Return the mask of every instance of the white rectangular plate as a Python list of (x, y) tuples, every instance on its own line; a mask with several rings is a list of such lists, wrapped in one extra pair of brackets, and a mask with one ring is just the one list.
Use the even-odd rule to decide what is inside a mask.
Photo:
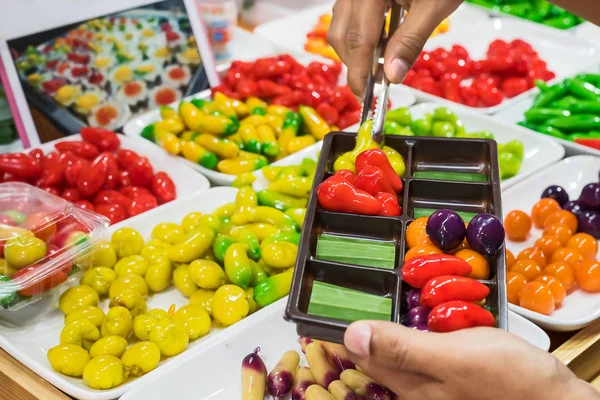
[[(182, 363), (165, 366), (152, 382), (147, 381), (122, 397), (120, 400), (160, 400), (170, 398), (173, 392), (173, 388), (177, 388), (177, 400), (198, 400), (203, 399), (220, 400), (240, 399), (241, 387), (241, 363), (243, 358), (257, 347), (261, 347), (260, 354), (268, 371), (273, 369), (284, 352), (290, 350), (297, 350), (301, 356), (301, 365), (307, 365), (304, 355), (300, 351), (294, 324), (284, 321), (282, 317), (287, 299), (286, 297), (259, 314), (252, 322), (249, 318), (237, 324), (201, 354), (197, 354)], [(550, 341), (546, 333), (527, 320), (509, 311), (509, 331), (543, 350), (548, 350)]]
[[(519, 122), (525, 120), (524, 113), (531, 108), (534, 100), (534, 96), (528, 96), (521, 101), (509, 107), (495, 115), (494, 117), (505, 122), (516, 125)], [(524, 128), (522, 128), (537, 135), (545, 136), (554, 141), (558, 142), (565, 147), (567, 155), (576, 155), (585, 154), (597, 156), (600, 156), (600, 151), (587, 146), (585, 146), (569, 141), (548, 136), (538, 132), (537, 132)], [(600, 73), (600, 65), (580, 71), (582, 72), (587, 71), (594, 73)], [(596, 27), (598, 30), (600, 33), (600, 27)]]
[[(306, 36), (317, 24), (320, 16), (324, 14), (331, 14), (334, 2), (328, 1), (325, 4), (311, 8), (287, 17), (275, 20), (258, 26), (254, 31), (256, 35), (272, 43), (280, 50), (290, 52), (291, 54), (300, 55), (307, 53), (304, 47), (306, 40)], [(450, 18), (450, 25), (449, 30), (458, 29), (465, 25), (479, 24), (485, 24), (486, 17), (486, 13), (469, 6), (461, 6)]]
[[(560, 185), (567, 191), (570, 199), (577, 199), (583, 187), (587, 184), (593, 182), (598, 182), (598, 174), (600, 170), (600, 158), (591, 156), (582, 155), (567, 158), (523, 180), (502, 193), (504, 216), (513, 210), (522, 210), (529, 214), (533, 205), (539, 200), (544, 189), (551, 185)], [(579, 329), (589, 324), (600, 317), (600, 293), (589, 293), (576, 289), (568, 294), (561, 306), (550, 315), (546, 316), (523, 308), (513, 304), (509, 304), (509, 308), (514, 311), (544, 328), (557, 331), (570, 331)], [(515, 256), (525, 248), (533, 246), (534, 242), (542, 235), (542, 231), (532, 227), (531, 233), (525, 242), (506, 242), (507, 248), (512, 251)], [(597, 256), (600, 257), (600, 250)]]
[[(451, 29), (448, 33), (434, 37), (427, 42), (425, 49), (432, 50), (441, 47), (448, 49), (456, 43), (465, 47), (472, 59), (480, 59), (484, 57), (490, 43), (497, 39), (508, 41), (519, 39), (527, 40), (538, 53), (541, 59), (547, 62), (547, 67), (557, 75), (552, 82), (564, 79), (581, 71), (598, 61), (599, 50), (590, 42), (543, 27), (539, 27), (533, 24), (515, 19), (496, 19), (488, 19), (486, 24), (480, 25), (468, 25), (463, 29)], [(497, 106), (485, 108), (477, 108), (464, 106), (412, 88), (418, 100), (427, 101), (435, 100), (447, 104), (453, 104), (483, 113), (494, 114), (516, 103), (537, 90), (535, 88), (510, 99), (506, 99)]]
[[(182, 199), (202, 192), (208, 189), (210, 184), (206, 177), (179, 163), (173, 163), (168, 155), (161, 149), (146, 141), (133, 138), (123, 135), (118, 135), (121, 142), (121, 148), (134, 151), (141, 156), (147, 157), (153, 167), (155, 172), (164, 171), (171, 177), (176, 187), (177, 195), (177, 199)], [(55, 150), (55, 144), (65, 141), (82, 140), (80, 135), (74, 135), (42, 144), (39, 148), (45, 153)], [(123, 221), (126, 225), (130, 219)]]
[[(115, 399), (134, 387), (142, 384), (143, 380), (151, 379), (164, 368), (172, 364), (177, 364), (199, 352), (230, 329), (239, 328), (214, 329), (206, 336), (191, 343), (182, 354), (163, 360), (157, 369), (146, 375), (143, 379), (129, 380), (124, 384), (113, 389), (104, 391), (94, 390), (86, 386), (82, 379), (71, 378), (55, 372), (47, 360), (46, 354), (49, 349), (59, 344), (60, 333), (64, 325), (64, 315), (56, 307), (56, 299), (49, 296), (19, 311), (14, 312), (6, 311), (0, 312), (0, 347), (44, 379), (73, 397), (86, 400), (100, 400)], [(207, 213), (224, 204), (235, 201), (236, 189), (225, 187), (210, 189), (198, 195), (175, 201), (161, 207), (127, 220), (125, 226), (131, 227), (139, 231), (145, 239), (149, 241), (152, 228), (160, 222), (179, 222), (188, 212), (197, 211)], [(171, 304), (182, 306), (190, 302), (172, 287), (158, 294), (151, 295), (147, 300), (148, 309), (157, 308), (168, 309)], [(116, 225), (109, 228), (108, 237), (117, 229)], [(100, 303), (106, 311), (107, 299)], [(254, 315), (262, 314), (262, 309)], [(264, 310), (269, 310), (273, 307), (268, 307)], [(254, 316), (246, 318), (252, 320)]]
[[(531, 174), (552, 164), (561, 159), (564, 155), (564, 149), (560, 145), (550, 138), (536, 134), (522, 127), (504, 122), (503, 120), (471, 111), (451, 105), (449, 108), (453, 110), (458, 117), (464, 124), (467, 132), (490, 131), (494, 134), (495, 140), (499, 143), (505, 143), (512, 140), (519, 140), (523, 143), (525, 151), (525, 156), (519, 172), (516, 176), (502, 181), (501, 184), (502, 188), (507, 188)], [(414, 119), (423, 117), (426, 113), (433, 112), (436, 108), (446, 106), (434, 103), (422, 103), (409, 108)]]

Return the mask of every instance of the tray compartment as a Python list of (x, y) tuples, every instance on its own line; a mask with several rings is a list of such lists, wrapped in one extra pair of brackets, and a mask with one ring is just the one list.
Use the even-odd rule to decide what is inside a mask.
[[(403, 235), (404, 229), (404, 225), (401, 219), (397, 217), (370, 216), (330, 212), (318, 208), (316, 214), (310, 239), (310, 258), (317, 260), (316, 251), (319, 235), (324, 234), (329, 234), (352, 238), (376, 240), (382, 242), (394, 243), (395, 253), (395, 268), (400, 268), (400, 256), (404, 250), (404, 239)], [(353, 264), (343, 264), (346, 265), (355, 265)]]
[[(400, 311), (398, 307), (401, 296), (400, 277), (395, 272), (368, 267), (355, 266), (344, 264), (310, 259), (306, 263), (303, 278), (301, 284), (300, 296), (297, 305), (298, 333), (309, 332), (311, 337), (317, 337), (327, 340), (332, 340), (339, 343), (343, 342), (343, 334), (350, 322), (342, 320), (321, 317), (308, 314), (308, 307), (312, 293), (313, 284), (315, 280), (375, 295), (392, 299), (392, 305), (390, 321), (399, 322)], [(312, 331), (313, 326), (319, 326), (328, 330), (327, 336), (315, 335)], [(306, 321), (304, 330), (300, 327)]]
[(414, 212), (416, 208), (437, 209), (448, 209), (473, 213), (480, 213), (485, 212), (495, 214), (497, 212), (494, 199), (494, 191), (492, 185), (484, 183), (474, 183), (443, 181), (430, 181), (418, 179), (414, 179), (409, 181), (407, 186), (408, 198), (406, 213), (410, 218), (415, 218)]
[(485, 174), (487, 182), (492, 182), (492, 172), (491, 151), (490, 144), (484, 140), (456, 140), (458, 139), (447, 140), (432, 138), (420, 138), (413, 143), (410, 170), (411, 175), (418, 171), (462, 172), (469, 173), (478, 173)]

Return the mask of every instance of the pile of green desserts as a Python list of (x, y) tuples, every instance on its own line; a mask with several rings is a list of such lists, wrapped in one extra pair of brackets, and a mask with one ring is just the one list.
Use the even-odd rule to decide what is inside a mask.
[[(494, 139), (493, 133), (488, 131), (472, 132), (467, 132), (463, 123), (453, 112), (445, 107), (436, 108), (432, 113), (428, 113), (422, 118), (415, 120), (407, 108), (400, 108), (389, 111), (386, 115), (386, 121), (384, 127), (384, 133), (388, 135), (419, 136), (426, 136), (445, 137)], [(518, 174), (524, 158), (524, 148), (522, 143), (516, 139), (503, 144), (498, 143), (499, 164), (501, 179), (508, 179)], [(485, 177), (474, 174), (469, 174), (476, 181), (485, 181)], [(440, 177), (437, 179), (451, 179), (447, 177)], [(471, 180), (473, 179), (456, 179), (451, 180)]]

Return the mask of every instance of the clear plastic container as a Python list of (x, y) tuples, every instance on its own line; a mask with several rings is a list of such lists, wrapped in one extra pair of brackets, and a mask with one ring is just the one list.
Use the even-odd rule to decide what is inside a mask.
[(89, 267), (91, 250), (96, 242), (103, 237), (109, 222), (105, 217), (85, 210), (45, 191), (24, 183), (11, 182), (0, 184), (0, 309), (17, 310), (42, 298), (64, 283), (77, 278), (80, 273)]

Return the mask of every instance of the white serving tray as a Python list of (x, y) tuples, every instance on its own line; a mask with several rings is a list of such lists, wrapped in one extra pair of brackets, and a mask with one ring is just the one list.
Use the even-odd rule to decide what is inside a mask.
[[(176, 186), (177, 196), (177, 200), (201, 193), (209, 188), (210, 184), (206, 177), (181, 164), (171, 162), (170, 158), (163, 150), (148, 142), (136, 139), (123, 135), (118, 135), (121, 142), (121, 148), (134, 151), (141, 156), (147, 157), (153, 167), (155, 172), (164, 171), (170, 176)], [(65, 141), (82, 140), (80, 134), (69, 136), (49, 142), (43, 144), (38, 147), (45, 153), (55, 150), (55, 144)], [(114, 225), (127, 224), (132, 219), (127, 219), (120, 223)], [(160, 205), (158, 209), (163, 208)]]
[[(228, 400), (240, 398), (241, 388), (241, 363), (243, 358), (257, 347), (261, 347), (260, 354), (268, 371), (274, 368), (282, 354), (288, 350), (297, 350), (301, 356), (301, 365), (307, 365), (304, 355), (300, 351), (294, 324), (284, 321), (282, 316), (288, 299), (284, 298), (256, 316), (255, 320), (246, 319), (237, 324), (223, 335), (201, 354), (197, 354), (181, 363), (166, 366), (152, 381), (148, 380), (123, 396), (120, 400), (161, 400), (169, 398), (173, 393), (173, 388), (177, 388), (177, 400)], [(550, 340), (546, 333), (530, 322), (509, 311), (509, 331), (545, 351), (550, 348)]]
[[(284, 18), (278, 19), (258, 26), (254, 31), (254, 34), (272, 43), (281, 51), (287, 51), (295, 55), (301, 55), (312, 54), (305, 51), (304, 46), (306, 40), (306, 36), (316, 25), (320, 16), (324, 14), (331, 14), (334, 2), (328, 1), (325, 4), (307, 9)], [(486, 23), (487, 17), (486, 13), (480, 11), (474, 8), (463, 5), (450, 17), (450, 31), (454, 29), (460, 29), (464, 26), (473, 24), (478, 25)]]
[[(493, 116), (494, 117), (505, 122), (515, 124), (515, 125), (519, 122), (525, 120), (524, 113), (531, 108), (534, 100), (534, 96), (528, 96), (528, 97)], [(568, 156), (575, 155), (587, 155), (600, 156), (600, 151), (587, 146), (585, 146), (569, 141), (548, 136), (538, 132), (523, 128), (535, 134), (542, 136), (546, 136), (552, 140), (559, 142), (566, 149), (566, 153)], [(596, 66), (582, 70), (581, 72), (588, 71), (592, 73), (600, 73), (600, 65), (596, 65)], [(600, 28), (596, 27), (600, 31)]]
[[(583, 187), (587, 184), (593, 182), (598, 182), (598, 174), (600, 170), (600, 158), (586, 155), (581, 155), (567, 158), (531, 176), (502, 192), (504, 216), (513, 210), (520, 209), (530, 214), (532, 206), (539, 200), (544, 189), (551, 185), (561, 185), (569, 195), (570, 199), (577, 199)], [(600, 317), (600, 293), (587, 293), (579, 289), (577, 289), (568, 294), (561, 307), (548, 316), (534, 312), (513, 304), (509, 304), (509, 309), (514, 311), (544, 328), (557, 331), (570, 331), (582, 328)], [(535, 240), (542, 236), (542, 231), (533, 227), (531, 233), (526, 241), (522, 242), (507, 241), (506, 246), (516, 256), (522, 250), (533, 245)], [(600, 250), (596, 258), (600, 257)]]
[[(0, 347), (41, 377), (69, 395), (79, 399), (90, 400), (105, 400), (117, 398), (129, 390), (143, 383), (141, 379), (132, 379), (114, 389), (103, 391), (91, 389), (85, 385), (82, 379), (71, 378), (55, 372), (47, 360), (46, 354), (49, 349), (59, 344), (59, 337), (64, 324), (64, 315), (56, 306), (56, 297), (49, 296), (16, 312), (6, 311), (0, 312)], [(179, 223), (186, 214), (192, 211), (208, 213), (220, 206), (235, 201), (237, 189), (221, 187), (209, 189), (200, 194), (171, 202), (161, 207), (129, 219), (124, 225), (138, 230), (146, 240), (150, 239), (151, 231), (156, 224), (170, 221)], [(216, 340), (231, 328), (220, 330), (214, 329), (207, 335), (191, 343), (184, 352), (177, 356), (163, 360), (157, 369), (146, 375), (143, 379), (151, 379), (168, 365), (180, 363), (205, 348), (212, 342)], [(175, 304), (179, 307), (188, 304), (188, 299), (183, 296), (173, 287), (158, 294), (151, 295), (147, 300), (148, 309), (157, 308), (168, 309), (171, 304)], [(119, 226), (115, 225), (108, 228), (108, 238)], [(101, 307), (106, 311), (108, 302), (105, 298), (101, 303)], [(249, 316), (250, 322), (255, 317)], [(260, 315), (262, 310), (255, 314)]]
[[(448, 49), (455, 44), (459, 44), (466, 48), (473, 59), (480, 59), (484, 57), (490, 43), (497, 39), (508, 41), (519, 39), (526, 40), (539, 54), (542, 60), (546, 61), (549, 69), (555, 73), (556, 77), (550, 83), (559, 81), (586, 69), (598, 62), (600, 53), (599, 49), (589, 42), (563, 33), (513, 18), (507, 19), (492, 18), (482, 25), (469, 25), (462, 29), (451, 30), (443, 35), (439, 35), (429, 40), (425, 46), (425, 50), (431, 50), (441, 47)], [(536, 92), (536, 87), (510, 99), (506, 99), (497, 106), (485, 108), (478, 108), (457, 104), (430, 94), (411, 88), (419, 101), (437, 101), (448, 105), (453, 104), (459, 107), (470, 109), (481, 113), (494, 114), (509, 107)]]

